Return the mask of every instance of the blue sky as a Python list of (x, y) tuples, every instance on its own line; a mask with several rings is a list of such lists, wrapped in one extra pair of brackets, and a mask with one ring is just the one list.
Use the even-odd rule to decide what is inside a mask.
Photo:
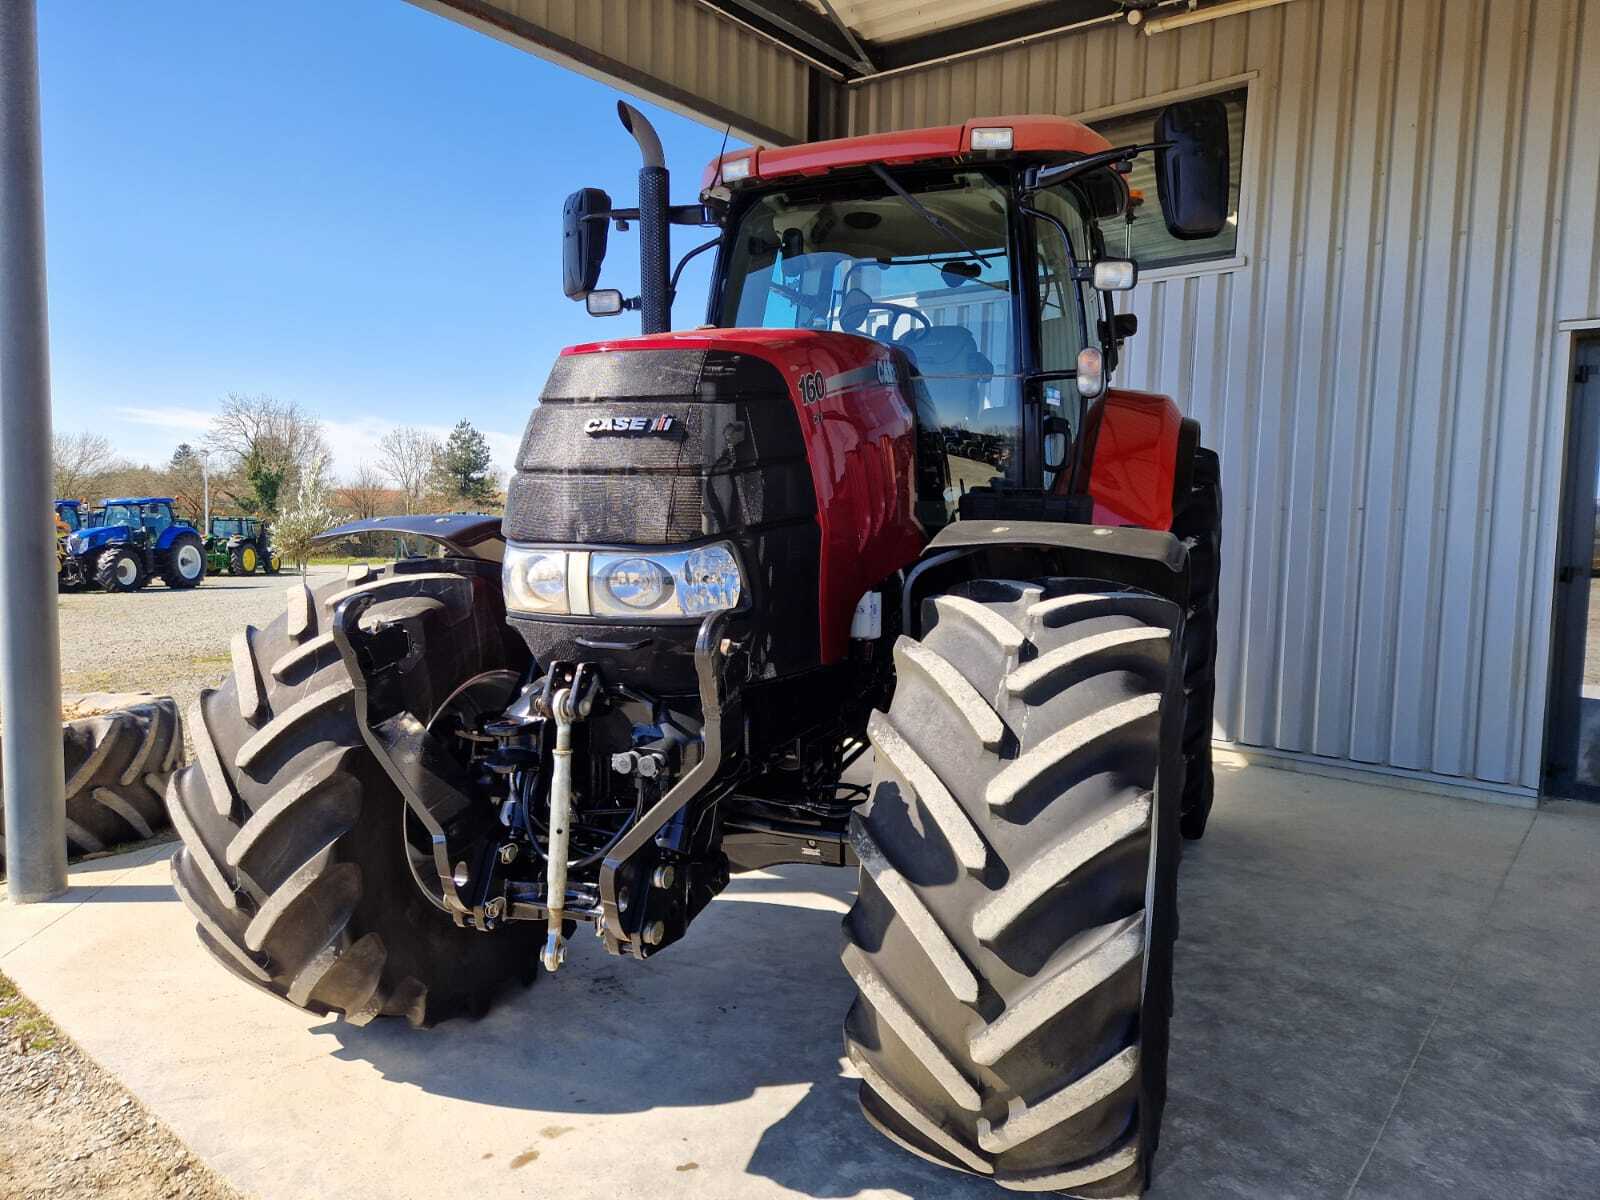
[[(163, 462), (180, 440), (197, 441), (218, 398), (231, 390), (297, 400), (326, 423), (340, 473), (373, 456), (374, 442), (395, 423), (447, 428), (463, 415), (488, 434), (503, 468), (558, 349), (572, 342), (638, 332), (635, 315), (596, 320), (560, 294), (561, 199), (580, 185), (605, 187), (620, 206), (634, 203), (637, 152), (613, 112), (619, 92), (398, 0), (276, 0), (270, 5), (217, 4), (214, 0), (40, 0), (40, 43), (54, 413), (57, 432), (102, 431), (135, 460)], [(721, 145), (722, 131), (643, 105), (664, 138), (677, 203), (693, 201), (703, 166)], [(603, 284), (636, 288), (638, 245), (634, 232), (613, 236)], [(706, 255), (687, 271), (675, 320), (685, 326), (703, 320)], [(704, 230), (676, 230), (675, 252), (704, 241)]]

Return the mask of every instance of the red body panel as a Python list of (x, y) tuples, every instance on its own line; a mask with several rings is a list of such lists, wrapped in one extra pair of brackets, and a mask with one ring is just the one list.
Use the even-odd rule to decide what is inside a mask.
[[(836, 662), (846, 651), (852, 614), (862, 595), (892, 573), (915, 562), (928, 538), (914, 514), (915, 448), (913, 414), (895, 381), (889, 349), (869, 338), (840, 333), (770, 329), (719, 329), (668, 333), (578, 345), (564, 350), (562, 355), (652, 349), (715, 349), (753, 355), (775, 364), (787, 381), (804, 436), (817, 502), (822, 552), (819, 567), (819, 631), (822, 662)], [(820, 373), (824, 384), (820, 398), (806, 400), (801, 379)]]
[[(701, 184), (704, 189), (716, 182), (720, 162), (746, 158), (751, 159), (750, 180), (765, 179), (788, 175), (812, 175), (879, 162), (888, 165), (958, 158), (971, 153), (972, 128), (1010, 127), (1013, 131), (1013, 148), (998, 155), (1054, 153), (1090, 154), (1110, 148), (1110, 143), (1083, 124), (1059, 116), (1015, 115), (971, 119), (961, 124), (865, 135), (778, 148), (756, 148), (728, 152), (708, 164)], [(995, 152), (979, 152), (986, 160), (997, 156)]]
[(1093, 523), (1107, 525), (1132, 525), (1157, 530), (1170, 530), (1173, 519), (1173, 502), (1182, 415), (1169, 396), (1113, 388), (1091, 408), (1085, 431), (1091, 456), (1088, 489), (1094, 503)]

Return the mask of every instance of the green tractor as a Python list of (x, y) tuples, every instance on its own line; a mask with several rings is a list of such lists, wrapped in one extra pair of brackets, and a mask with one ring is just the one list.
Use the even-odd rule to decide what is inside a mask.
[(205, 545), (208, 569), (213, 573), (225, 572), (232, 575), (252, 575), (259, 569), (270, 575), (276, 575), (281, 569), (281, 555), (271, 546), (270, 527), (267, 522), (254, 518), (233, 516), (229, 517), (212, 517)]

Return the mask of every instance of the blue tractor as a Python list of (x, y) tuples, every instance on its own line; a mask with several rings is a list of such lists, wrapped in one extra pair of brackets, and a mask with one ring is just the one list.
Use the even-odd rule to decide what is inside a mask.
[(64, 548), (83, 579), (108, 591), (129, 592), (139, 590), (156, 574), (171, 588), (185, 589), (197, 586), (205, 577), (206, 563), (202, 539), (195, 526), (174, 516), (172, 498), (149, 497), (108, 499), (102, 502), (95, 525), (68, 534)]

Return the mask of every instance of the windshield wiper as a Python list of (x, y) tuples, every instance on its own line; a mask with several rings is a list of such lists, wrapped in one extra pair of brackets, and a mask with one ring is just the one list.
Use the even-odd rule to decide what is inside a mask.
[(983, 263), (985, 267), (992, 265), (987, 257), (974, 249), (952, 228), (899, 184), (881, 163), (871, 163), (870, 167), (873, 173), (894, 193), (904, 201), (930, 225), (960, 246), (967, 254)]

